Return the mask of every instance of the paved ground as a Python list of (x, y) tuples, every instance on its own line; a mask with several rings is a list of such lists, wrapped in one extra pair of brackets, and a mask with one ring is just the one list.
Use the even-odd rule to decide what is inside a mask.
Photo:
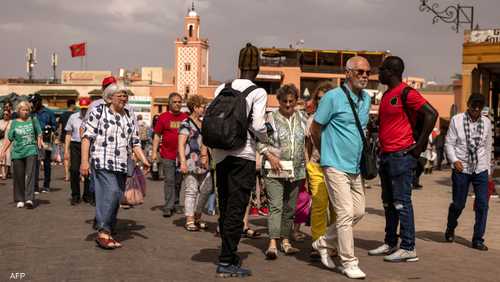
[[(95, 235), (90, 223), (93, 216), (93, 208), (84, 204), (73, 207), (69, 205), (69, 185), (61, 180), (62, 169), (57, 167), (54, 174), (53, 192), (39, 196), (39, 207), (33, 210), (17, 209), (12, 201), (12, 187), (11, 180), (0, 182), (0, 281), (7, 281), (16, 273), (26, 273), (23, 280), (42, 281), (210, 281), (217, 280), (214, 273), (219, 241), (214, 236), (216, 217), (205, 217), (210, 223), (209, 232), (187, 233), (183, 228), (184, 221), (179, 215), (166, 219), (161, 217), (162, 191), (160, 182), (148, 182), (148, 194), (144, 205), (128, 210), (119, 210), (119, 238), (125, 246), (121, 249), (107, 252), (97, 248), (93, 240)], [(443, 243), (443, 231), (450, 195), (449, 171), (435, 173), (431, 176), (423, 176), (424, 189), (414, 193), (417, 231), (417, 249), (420, 261), (416, 263), (394, 264), (383, 262), (381, 258), (367, 256), (368, 249), (378, 246), (383, 238), (384, 217), (379, 198), (380, 187), (373, 182), (373, 187), (367, 190), (367, 215), (355, 229), (355, 245), (361, 268), (367, 273), (369, 281), (500, 281), (500, 234), (499, 199), (491, 199), (486, 241), (491, 251), (481, 252), (469, 248), (473, 222), (472, 202), (470, 197), (457, 230), (458, 242), (451, 244)], [(254, 276), (244, 280), (249, 281), (347, 281), (345, 277), (322, 267), (318, 262), (309, 262), (308, 255), (310, 244), (310, 236), (305, 243), (297, 244), (303, 250), (295, 257), (280, 256), (278, 260), (271, 262), (264, 260), (263, 251), (266, 245), (266, 239), (242, 239), (239, 250), (245, 265), (253, 270)], [(266, 232), (266, 218), (252, 218), (252, 223), (259, 231)], [(303, 229), (310, 235), (308, 228)]]

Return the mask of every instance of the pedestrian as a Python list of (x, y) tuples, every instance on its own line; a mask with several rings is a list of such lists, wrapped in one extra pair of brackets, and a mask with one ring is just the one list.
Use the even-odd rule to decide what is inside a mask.
[(182, 185), (185, 192), (185, 214), (186, 218), (185, 229), (188, 231), (197, 231), (208, 228), (206, 223), (201, 221), (202, 213), (210, 194), (213, 190), (211, 175), (209, 169), (209, 155), (207, 147), (202, 142), (201, 128), (202, 126), (201, 121), (203, 117), (207, 103), (204, 97), (199, 95), (192, 95), (187, 102), (187, 106), (191, 113), (189, 117), (181, 123), (179, 131), (178, 143), (179, 155), (178, 153), (179, 169), (182, 174)]
[[(379, 108), (379, 137), (381, 154), (379, 172), (382, 189), (382, 199), (386, 222), (384, 243), (377, 248), (369, 251), (368, 255), (385, 255), (384, 260), (390, 262), (418, 261), (415, 245), (415, 228), (414, 215), (411, 196), (414, 173), (419, 156), (427, 147), (428, 137), (432, 132), (438, 115), (436, 110), (425, 100), (419, 92), (402, 82), (402, 77), (404, 70), (404, 63), (401, 58), (394, 56), (389, 56), (383, 62), (379, 70), (379, 78), (381, 83), (388, 86), (388, 90), (383, 95)], [(411, 128), (416, 128), (421, 125), (421, 131), (417, 133)], [(398, 236), (402, 241), (398, 249)], [(397, 232), (398, 224), (400, 228), (399, 236)], [(417, 117), (424, 117), (419, 121)], [(404, 93), (407, 93), (405, 102)]]
[[(160, 177), (160, 170), (161, 172), (160, 165), (158, 161), (159, 160), (152, 160), (152, 165), (151, 174), (152, 180), (158, 181)], [(153, 116), (149, 130), (149, 140), (153, 140), (155, 135), (154, 130), (159, 118), (159, 114), (157, 114)], [(148, 156), (152, 159), (153, 152), (151, 147), (149, 152), (146, 153), (150, 154)], [(158, 148), (156, 148), (156, 153), (159, 153)]]
[[(3, 146), (11, 126), (12, 120), (12, 112), (8, 109), (4, 109), (3, 113), (3, 117), (0, 121), (0, 146)], [(0, 178), (4, 180), (7, 179), (7, 175), (10, 170), (11, 164), (11, 158), (10, 149), (6, 151), (6, 155), (5, 158), (0, 159)]]
[(306, 236), (305, 234), (301, 232), (301, 228), (302, 224), (307, 224), (310, 217), (311, 203), (311, 197), (307, 187), (306, 181), (299, 188), (294, 215), (293, 230), (290, 239), (296, 242), (303, 242)]
[(445, 138), (447, 134), (447, 127), (441, 125), (441, 127), (438, 134), (435, 139), (435, 145), (437, 157), (436, 171), (437, 170), (439, 171), (443, 169), (443, 165), (442, 164), (446, 157), (444, 146), (445, 144)]
[(137, 121), (138, 125), (139, 137), (141, 141), (141, 147), (146, 153), (147, 148), (146, 148), (151, 139), (150, 140), (149, 133), (149, 127), (143, 119), (143, 116), (139, 114), (138, 116), (137, 114)]
[(79, 204), (82, 198), (84, 202), (95, 205), (94, 193), (89, 190), (89, 177), (84, 177), (84, 182), (83, 197), (81, 197), (80, 183), (81, 177), (80, 173), (81, 155), (81, 138), (80, 129), (81, 127), (88, 108), (91, 103), (90, 97), (81, 97), (79, 100), (79, 105), (80, 111), (72, 114), (68, 119), (64, 128), (64, 131), (66, 136), (64, 145), (65, 149), (64, 160), (70, 164), (70, 176), (71, 198), (70, 204), (73, 205)]
[[(366, 278), (365, 273), (358, 267), (359, 261), (354, 252), (354, 245), (353, 226), (359, 222), (365, 213), (365, 197), (360, 169), (361, 154), (363, 149), (363, 141), (355, 119), (359, 119), (361, 127), (365, 128), (368, 122), (371, 103), (370, 95), (362, 89), (367, 87), (371, 69), (369, 63), (364, 57), (354, 56), (346, 62), (346, 82), (341, 86), (327, 92), (320, 101), (311, 129), (311, 133), (315, 144), (321, 144), (320, 163), (322, 167), (330, 199), (337, 217), (335, 224), (330, 225), (326, 233), (317, 240), (313, 242), (312, 247), (320, 253), (322, 263), (329, 268), (335, 268), (335, 264), (325, 250), (335, 250), (338, 244), (338, 252), (343, 269), (343, 273), (350, 278)], [(355, 111), (351, 110), (351, 104)]]
[(31, 107), (30, 103), (26, 101), (20, 101), (16, 107), (18, 118), (13, 120), (2, 147), (0, 155), (0, 159), (4, 159), (11, 144), (13, 144), (11, 152), (11, 156), (13, 164), (13, 176), (14, 198), (18, 208), (24, 207), (31, 209), (35, 207), (34, 187), (36, 163), (38, 155), (38, 151), (42, 146), (42, 133), (39, 122), (36, 117), (30, 117)]
[(298, 89), (292, 84), (286, 84), (277, 90), (277, 97), (279, 104), (279, 109), (269, 114), (267, 121), (270, 125), (271, 130), (267, 142), (258, 144), (259, 153), (264, 156), (264, 161), (269, 163), (275, 174), (279, 174), (283, 167), (283, 161), (292, 162), (293, 170), (291, 177), (274, 176), (270, 176), (265, 172), (264, 177), (264, 181), (269, 200), (269, 215), (268, 219), (269, 239), (269, 243), (265, 255), (267, 259), (276, 259), (278, 254), (278, 241), (281, 240), (280, 249), (287, 255), (291, 255), (300, 251), (291, 245), (290, 239), (292, 232), (295, 210), (299, 189), (305, 182), (305, 155), (304, 151), (306, 122), (307, 118), (304, 113), (295, 109), (299, 95)]
[(111, 236), (116, 225), (119, 206), (126, 185), (128, 162), (131, 153), (135, 154), (142, 163), (146, 174), (150, 166), (141, 149), (135, 119), (125, 107), (127, 99), (127, 90), (116, 83), (111, 83), (103, 90), (103, 97), (106, 103), (96, 106), (88, 113), (88, 117), (83, 124), (84, 131), (82, 136), (80, 172), (84, 177), (90, 175), (95, 189), (96, 211), (95, 221), (98, 232), (96, 239), (98, 246), (105, 249), (114, 249), (123, 246)]
[(492, 148), (492, 133), (491, 122), (486, 116), (482, 116), (481, 112), (486, 103), (484, 95), (478, 94), (472, 94), (469, 98), (467, 104), (468, 108), (466, 112), (458, 114), (452, 117), (446, 139), (445, 146), (448, 159), (452, 165), (452, 202), (449, 207), (447, 225), (445, 236), (446, 242), (453, 242), (455, 238), (455, 228), (459, 225), (457, 221), (464, 209), (470, 184), (473, 185), (475, 197), (475, 222), (472, 240), (472, 248), (484, 251), (488, 250), (483, 238), (485, 234), (488, 211), (488, 182), (492, 180), (492, 170), (490, 164)]
[[(235, 117), (243, 117), (240, 130), (248, 126), (248, 130), (241, 130), (234, 138), (222, 141), (237, 141), (233, 147), (229, 146), (225, 149), (217, 148), (207, 143), (210, 136), (204, 133), (203, 140), (206, 145), (213, 148), (213, 154), (216, 164), (216, 178), (219, 200), (219, 226), (222, 244), (216, 274), (223, 277), (242, 277), (251, 275), (251, 271), (241, 267), (241, 260), (236, 253), (243, 229), (243, 219), (249, 202), (251, 190), (255, 187), (256, 164), (255, 160), (256, 146), (256, 139), (262, 142), (266, 140), (265, 114), (267, 99), (267, 94), (265, 90), (256, 86), (254, 82), (259, 70), (258, 61), (258, 49), (249, 43), (241, 50), (239, 59), (240, 79), (236, 79), (229, 83), (220, 85), (215, 92), (215, 98), (211, 105), (217, 105), (216, 101), (241, 101), (245, 104), (232, 104), (242, 110), (233, 113)], [(203, 130), (215, 135), (227, 133), (231, 134), (237, 132), (223, 132), (218, 129), (210, 131), (209, 122), (214, 117), (209, 115), (211, 107), (208, 107), (203, 124)], [(223, 92), (230, 96), (217, 96)], [(231, 125), (233, 120), (223, 120)], [(223, 112), (228, 108), (223, 109), (217, 108)], [(251, 122), (247, 121), (250, 116)]]
[[(54, 113), (49, 109), (42, 104), (42, 98), (39, 93), (35, 93), (35, 94), (31, 96), (30, 101), (32, 105), (32, 109), (33, 113), (37, 118), (40, 124), (43, 134), (44, 148), (41, 152), (40, 161), (37, 161), (37, 166), (35, 172), (35, 194), (40, 193), (38, 192), (47, 193), (50, 191), (52, 154), (53, 134), (56, 128), (56, 122)], [(43, 162), (44, 177), (43, 186), (42, 190), (40, 192), (39, 186), (39, 175), (41, 167), (41, 162)]]
[[(317, 240), (320, 236), (325, 234), (329, 222), (334, 222), (334, 214), (333, 212), (329, 214), (329, 204), (328, 193), (323, 172), (320, 163), (320, 157), (319, 144), (315, 144), (311, 134), (311, 128), (319, 102), (329, 90), (335, 88), (335, 85), (330, 81), (324, 81), (319, 84), (313, 93), (311, 99), (313, 103), (313, 112), (308, 119), (305, 144), (306, 162), (308, 190), (311, 195), (312, 202), (311, 205), (311, 233), (313, 242)], [(320, 254), (313, 248), (311, 248), (310, 256), (312, 259), (316, 259), (320, 258)], [(325, 256), (329, 256), (328, 250), (325, 250), (326, 252)]]
[[(173, 215), (176, 198), (176, 185), (179, 181), (180, 175), (177, 173), (176, 160), (178, 148), (178, 133), (181, 122), (189, 117), (186, 113), (181, 112), (182, 102), (182, 98), (180, 94), (173, 92), (168, 96), (169, 110), (161, 114), (155, 126), (152, 153), (152, 160), (156, 161), (160, 160), (164, 171), (164, 195), (165, 203), (163, 209), (163, 217), (169, 217)], [(161, 139), (160, 154), (160, 158), (158, 158), (158, 148), (160, 144)]]
[[(76, 111), (76, 103), (75, 99), (68, 99), (66, 103), (67, 107), (66, 111), (62, 113), (57, 124), (59, 131), (60, 129), (59, 141), (63, 157), (64, 155), (65, 157), (65, 152), (64, 150), (66, 146), (65, 145), (66, 133), (65, 131), (66, 125), (71, 115), (73, 115)], [(70, 165), (69, 161), (63, 160), (64, 166), (64, 181), (68, 182), (69, 180), (70, 182)], [(68, 155), (69, 157), (69, 152)], [(78, 167), (77, 170), (79, 169)]]

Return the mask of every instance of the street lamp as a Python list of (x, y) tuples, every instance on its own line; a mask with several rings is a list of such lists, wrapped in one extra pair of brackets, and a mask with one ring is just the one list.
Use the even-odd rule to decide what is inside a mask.
[(26, 58), (27, 60), (27, 64), (26, 62), (28, 77), (28, 78), (31, 83), (33, 79), (33, 75), (34, 67), (36, 64), (36, 48), (27, 48)]

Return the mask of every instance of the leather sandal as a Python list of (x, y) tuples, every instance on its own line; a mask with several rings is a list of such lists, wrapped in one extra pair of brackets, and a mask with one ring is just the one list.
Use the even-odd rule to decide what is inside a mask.
[(278, 251), (276, 247), (270, 247), (266, 250), (265, 255), (267, 260), (273, 260), (277, 259), (278, 253)]
[(290, 243), (286, 242), (287, 243), (283, 242), (281, 244), (281, 248), (284, 254), (285, 253), (287, 255), (291, 255), (299, 252), (300, 250), (292, 246)]
[[(98, 246), (103, 249), (110, 250), (121, 247), (122, 245), (112, 238), (109, 234), (103, 232), (98, 234), (95, 240)], [(101, 235), (105, 234), (105, 237)]]
[(186, 222), (185, 227), (186, 230), (192, 232), (194, 232), (199, 231), (199, 227), (195, 224), (195, 221), (188, 221), (190, 222)]
[(250, 228), (247, 228), (243, 230), (242, 236), (248, 238), (254, 239), (260, 237), (261, 234), (257, 231)]

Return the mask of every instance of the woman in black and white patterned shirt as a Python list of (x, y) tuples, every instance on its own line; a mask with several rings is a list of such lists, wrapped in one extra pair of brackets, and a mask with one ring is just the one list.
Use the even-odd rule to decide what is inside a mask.
[(144, 165), (146, 174), (149, 169), (150, 165), (141, 148), (135, 119), (125, 107), (127, 100), (126, 90), (115, 83), (105, 87), (103, 96), (109, 103), (97, 106), (89, 112), (88, 118), (83, 125), (84, 130), (82, 138), (82, 161), (80, 169), (82, 175), (89, 175), (94, 184), (96, 203), (96, 223), (98, 231), (96, 241), (101, 248), (110, 249), (121, 247), (121, 244), (112, 238), (111, 234), (115, 224), (120, 201), (126, 186), (127, 172), (127, 160), (132, 151)]

